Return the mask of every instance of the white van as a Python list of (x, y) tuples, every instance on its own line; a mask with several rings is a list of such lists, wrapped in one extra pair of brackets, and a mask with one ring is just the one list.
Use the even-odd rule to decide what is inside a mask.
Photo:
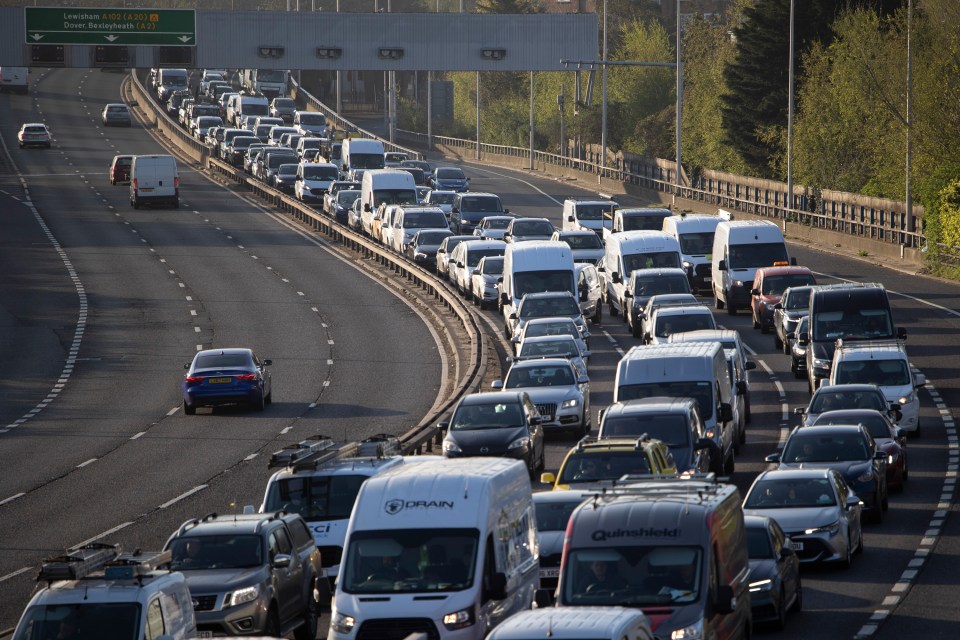
[(568, 291), (577, 297), (576, 277), (572, 249), (567, 243), (559, 241), (531, 241), (507, 245), (505, 253), (504, 267), (500, 291), (500, 301), (507, 338), (512, 338), (509, 316), (517, 312), (524, 294), (559, 291)]
[(681, 215), (666, 217), (663, 222), (663, 232), (674, 237), (678, 240), (683, 268), (687, 273), (691, 289), (699, 291), (706, 291), (710, 289), (712, 264), (710, 260), (716, 228), (723, 219), (719, 216), (703, 215)]
[(118, 545), (94, 543), (45, 560), (36, 579), (48, 583), (34, 594), (20, 619), (13, 636), (16, 640), (28, 640), (36, 638), (152, 638), (158, 640), (186, 640), (196, 637), (197, 630), (191, 596), (182, 573), (169, 571), (171, 551), (121, 553)]
[(175, 158), (171, 155), (161, 155), (138, 155), (133, 157), (130, 174), (130, 198), (131, 206), (137, 210), (142, 204), (167, 203), (174, 208), (179, 208), (179, 187), (180, 179)]
[(227, 122), (239, 127), (242, 123), (243, 118), (247, 116), (267, 116), (269, 112), (269, 102), (267, 98), (263, 96), (259, 96), (242, 94), (236, 94), (228, 99), (226, 111), (226, 116)]
[(546, 638), (553, 640), (581, 640), (586, 637), (596, 640), (653, 640), (650, 621), (642, 611), (623, 607), (586, 607), (547, 608), (521, 612), (509, 618), (487, 636), (487, 640), (542, 640)]
[(418, 205), (415, 180), (411, 174), (402, 170), (390, 169), (378, 169), (364, 172), (361, 183), (361, 199), (362, 211), (369, 214), (377, 211), (381, 204)]
[(359, 180), (358, 174), (362, 175), (365, 171), (381, 169), (385, 169), (384, 148), (383, 143), (379, 140), (363, 138), (349, 138), (343, 141), (341, 151), (341, 158), (342, 172), (345, 179), (350, 180)]
[(162, 68), (158, 70), (157, 81), (157, 93), (158, 99), (162, 102), (166, 102), (172, 93), (179, 91), (188, 90), (189, 86), (188, 79), (188, 71), (184, 68)]
[(644, 230), (659, 231), (663, 229), (663, 220), (672, 215), (672, 211), (665, 208), (638, 207), (634, 208), (619, 208), (614, 210), (612, 227), (603, 229), (603, 237), (605, 241), (611, 234), (629, 231)]
[(404, 635), (420, 633), (441, 638), (478, 640), (509, 616), (531, 607), (539, 580), (539, 557), (531, 486), (526, 467), (518, 460), (478, 457), (431, 461), (393, 468), (367, 480), (361, 488), (350, 521), (331, 617), (329, 640), (351, 640), (357, 637), (396, 637), (396, 628), (404, 629)]
[(29, 67), (18, 67), (2, 66), (0, 69), (0, 90), (7, 92), (17, 92), (25, 94), (28, 93), (29, 87), (28, 75), (29, 71)]
[(716, 228), (712, 252), (711, 284), (717, 310), (726, 307), (729, 315), (735, 315), (740, 307), (749, 307), (753, 282), (757, 268), (795, 263), (790, 259), (781, 229), (773, 222), (768, 220), (756, 221), (721, 221)]
[(627, 306), (625, 302), (626, 281), (630, 273), (637, 269), (660, 268), (681, 268), (679, 243), (674, 237), (659, 231), (639, 230), (610, 234), (606, 240), (604, 262), (602, 270), (606, 284), (604, 294), (611, 316), (620, 315)]
[(604, 229), (610, 229), (612, 225), (614, 212), (620, 206), (613, 200), (580, 198), (567, 198), (563, 204), (562, 231), (570, 231), (589, 230), (601, 235)]
[(725, 353), (719, 342), (702, 342), (659, 345), (646, 345), (633, 347), (619, 361), (615, 378), (613, 402), (652, 397), (692, 397), (698, 401), (707, 434), (720, 448), (722, 455), (718, 457), (715, 472), (730, 474), (734, 472), (734, 450), (738, 435), (732, 412), (728, 368)]

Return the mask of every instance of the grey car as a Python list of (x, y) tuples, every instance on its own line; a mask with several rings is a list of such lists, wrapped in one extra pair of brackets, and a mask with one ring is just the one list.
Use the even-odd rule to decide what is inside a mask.
[(441, 229), (421, 229), (415, 233), (411, 240), (406, 246), (406, 253), (408, 258), (429, 270), (435, 268), (437, 251), (444, 239), (453, 235), (452, 231)]
[(581, 435), (589, 434), (591, 428), (590, 395), (589, 379), (585, 373), (580, 372), (570, 360), (554, 358), (526, 361), (517, 361), (512, 364), (504, 380), (495, 380), (492, 384), (493, 389), (498, 390), (522, 391), (528, 393), (541, 415), (544, 429), (569, 430)]
[(835, 562), (847, 568), (851, 565), (853, 555), (863, 551), (860, 499), (848, 486), (839, 472), (834, 469), (820, 468), (816, 469), (792, 469), (770, 470), (763, 472), (755, 479), (744, 500), (744, 514), (767, 516), (775, 520), (789, 537), (791, 546), (802, 563)]
[(809, 298), (814, 286), (799, 286), (787, 288), (784, 292), (780, 301), (775, 304), (773, 312), (774, 344), (775, 348), (781, 350), (786, 355), (790, 355), (795, 339), (796, 328), (801, 318), (809, 314)]
[(113, 103), (105, 105), (101, 115), (102, 124), (105, 126), (131, 126), (132, 123), (130, 111), (126, 104), (120, 103)]

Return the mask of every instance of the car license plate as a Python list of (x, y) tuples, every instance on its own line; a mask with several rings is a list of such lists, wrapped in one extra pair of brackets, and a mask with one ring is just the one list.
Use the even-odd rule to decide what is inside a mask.
[(540, 568), (540, 578), (558, 578), (560, 573), (560, 568)]
[(791, 546), (794, 551), (803, 551), (804, 549), (804, 543), (802, 542), (791, 541)]
[(229, 377), (220, 377), (218, 378), (210, 378), (209, 381), (212, 384), (223, 384), (230, 383), (233, 379)]
[(705, 283), (709, 283), (712, 282), (712, 278), (710, 277), (704, 277), (703, 280)]
[(554, 416), (549, 414), (544, 414), (540, 417), (542, 417), (543, 422), (550, 422), (554, 420)]
[(140, 191), (143, 192), (152, 192), (153, 190), (153, 188), (141, 188)]
[(197, 637), (200, 638), (212, 638), (213, 636), (213, 632), (211, 631), (197, 631)]

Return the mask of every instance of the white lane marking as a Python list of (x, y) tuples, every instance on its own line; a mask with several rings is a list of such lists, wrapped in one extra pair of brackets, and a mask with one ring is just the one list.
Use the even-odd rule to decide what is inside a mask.
[(244, 461), (250, 461), (257, 457), (258, 455), (258, 453), (254, 453), (249, 455), (244, 458)]
[(69, 548), (75, 550), (112, 534), (123, 529), (124, 528), (133, 524), (133, 522), (126, 522), (90, 538)]
[(180, 407), (178, 406), (177, 406), (168, 411), (165, 415), (169, 417), (173, 415), (178, 411)]
[(25, 492), (20, 492), (5, 499), (0, 502), (0, 506), (7, 504), (14, 501), (23, 496), (26, 495)]
[(83, 468), (97, 461), (97, 458), (92, 458), (76, 466), (76, 468)]
[(0, 583), (22, 574), (30, 570), (34, 567), (26, 567), (21, 569), (17, 570), (0, 577)]
[(163, 509), (167, 508), (178, 502), (203, 490), (209, 486), (203, 483), (203, 485), (199, 485), (180, 495), (158, 506), (158, 508)]
[(131, 440), (136, 440), (146, 434), (146, 433), (147, 432), (143, 431), (136, 434), (129, 439)]

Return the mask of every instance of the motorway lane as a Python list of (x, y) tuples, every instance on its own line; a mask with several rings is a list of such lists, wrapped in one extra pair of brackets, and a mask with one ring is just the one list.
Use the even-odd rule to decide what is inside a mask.
[[(145, 153), (162, 150), (141, 128), (104, 130), (95, 122), (101, 104), (118, 99), (120, 75), (58, 70), (35, 79), (37, 103), (10, 100), (17, 123), (36, 105), (65, 150), (11, 152), (24, 173), (38, 208), (71, 257), (90, 301), (90, 317), (75, 373), (59, 397), (37, 417), (1, 436), (0, 453), (11, 472), (0, 477), (0, 501), (24, 491), (26, 495), (0, 506), (0, 628), (14, 624), (32, 588), (30, 577), (43, 555), (117, 529), (103, 538), (131, 547), (157, 548), (182, 520), (212, 511), (227, 512), (260, 500), (268, 473), (263, 455), (318, 432), (358, 438), (380, 432), (400, 433), (419, 421), (435, 400), (440, 374), (436, 343), (421, 319), (383, 287), (325, 251), (308, 235), (182, 166), (182, 210), (130, 210), (125, 188), (106, 185), (105, 170), (115, 150)], [(179, 374), (198, 346), (250, 344), (274, 360), (275, 403), (262, 414), (225, 410), (188, 417), (179, 412)], [(56, 381), (56, 374), (39, 388), (44, 394)], [(67, 280), (65, 271), (49, 280)], [(118, 390), (127, 401), (114, 403)], [(27, 398), (25, 408), (39, 400)]]
[[(936, 508), (947, 463), (945, 427), (926, 390), (921, 392), (924, 437), (909, 441), (911, 479), (903, 493), (891, 495), (891, 508), (883, 525), (867, 525), (864, 535), (866, 550), (850, 571), (836, 571), (830, 568), (804, 568), (805, 613), (793, 617), (779, 637), (800, 638), (821, 631), (826, 623), (832, 629), (830, 637), (854, 637), (890, 594), (890, 589), (911, 562)], [(813, 265), (823, 283), (838, 278), (862, 281), (879, 280), (890, 289), (896, 323), (907, 327), (910, 335), (908, 346), (913, 364), (923, 370), (948, 407), (957, 406), (960, 396), (957, 380), (950, 374), (960, 343), (956, 336), (960, 295), (959, 285), (902, 273), (867, 262), (805, 246), (790, 245), (800, 264)], [(772, 372), (772, 377), (762, 365), (751, 374), (753, 421), (748, 427), (748, 441), (738, 459), (734, 481), (744, 493), (757, 473), (768, 466), (762, 457), (777, 450), (786, 429), (798, 424), (792, 408), (805, 405), (809, 397), (805, 380), (796, 380), (789, 370), (789, 358), (773, 348), (773, 337), (754, 330), (748, 314), (729, 315), (722, 312), (716, 316), (718, 324), (739, 330), (746, 343)], [(577, 190), (569, 184), (502, 168), (465, 163), (472, 190), (497, 192), (511, 211), (523, 215), (544, 216), (560, 227), (560, 204), (566, 195), (588, 195), (588, 190)], [(591, 325), (591, 404), (595, 412), (610, 402), (616, 364), (621, 353), (639, 342), (629, 334), (621, 318), (610, 318), (605, 307), (602, 329)], [(555, 470), (574, 440), (553, 436), (548, 447), (547, 467)], [(503, 320), (494, 312), (486, 312), (492, 324), (501, 328)], [(621, 198), (625, 205), (645, 204), (629, 198)], [(947, 619), (960, 621), (960, 612), (954, 610)], [(788, 420), (783, 420), (784, 403), (789, 410)], [(904, 297), (892, 292), (906, 293), (922, 300)], [(922, 301), (932, 302), (945, 308), (930, 307)], [(780, 384), (785, 394), (783, 400), (775, 383)]]

